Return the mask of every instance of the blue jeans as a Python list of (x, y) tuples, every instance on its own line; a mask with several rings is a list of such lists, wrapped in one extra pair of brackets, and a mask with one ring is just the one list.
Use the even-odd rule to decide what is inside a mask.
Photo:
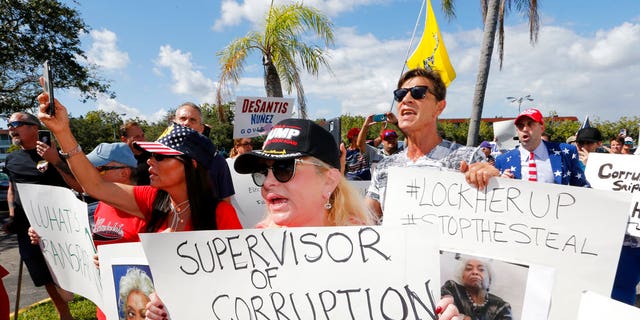
[(611, 297), (616, 300), (631, 305), (635, 305), (636, 295), (636, 287), (640, 280), (640, 248), (635, 248), (628, 246), (623, 246), (621, 252)]

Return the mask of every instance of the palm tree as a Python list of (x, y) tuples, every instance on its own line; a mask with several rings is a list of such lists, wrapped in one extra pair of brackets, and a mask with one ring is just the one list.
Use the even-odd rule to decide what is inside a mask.
[(303, 34), (311, 32), (322, 41), (325, 47), (333, 44), (334, 38), (331, 21), (323, 14), (316, 9), (299, 4), (293, 4), (278, 6), (273, 6), (273, 0), (267, 16), (264, 31), (251, 31), (246, 35), (233, 41), (217, 54), (220, 58), (222, 69), (216, 94), (218, 106), (222, 106), (222, 92), (230, 83), (237, 85), (245, 64), (247, 55), (252, 51), (257, 50), (262, 54), (262, 62), (264, 70), (264, 83), (267, 96), (272, 97), (282, 97), (282, 85), (283, 81), (288, 94), (295, 86), (302, 119), (307, 117), (306, 104), (300, 71), (304, 70), (315, 76), (318, 72), (321, 65), (328, 67), (326, 51), (318, 45), (304, 43), (301, 39)]
[[(483, 39), (480, 56), (479, 67), (474, 95), (473, 105), (467, 138), (467, 146), (474, 146), (478, 144), (479, 140), (479, 132), (484, 100), (496, 33), (498, 36), (498, 49), (500, 65), (500, 70), (502, 67), (504, 49), (504, 19), (505, 15), (513, 6), (517, 11), (526, 13), (529, 19), (530, 42), (533, 46), (537, 42), (539, 27), (538, 4), (538, 0), (480, 0), (483, 16), (484, 26)], [(455, 17), (454, 4), (455, 0), (442, 0), (442, 7), (445, 14), (449, 17)]]

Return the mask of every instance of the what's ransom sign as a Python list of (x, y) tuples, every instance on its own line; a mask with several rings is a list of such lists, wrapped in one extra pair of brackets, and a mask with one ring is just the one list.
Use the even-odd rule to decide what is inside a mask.
[(77, 199), (70, 189), (52, 186), (18, 183), (17, 187), (27, 218), (40, 237), (40, 246), (48, 265), (58, 284), (63, 288), (86, 297), (102, 308), (103, 300), (103, 290), (99, 273), (93, 262), (93, 256), (96, 252), (92, 239), (92, 235), (87, 216), (87, 204)]
[(235, 106), (234, 125), (234, 138), (247, 138), (265, 135), (278, 122), (284, 119), (291, 118), (294, 108), (294, 99), (287, 98), (265, 97), (237, 97)]
[(332, 227), (205, 231), (141, 234), (142, 244), (153, 274), (156, 291), (165, 303), (172, 319), (404, 319), (436, 319), (434, 311), (439, 294), (439, 260), (435, 232), (430, 226), (413, 228), (393, 227)]

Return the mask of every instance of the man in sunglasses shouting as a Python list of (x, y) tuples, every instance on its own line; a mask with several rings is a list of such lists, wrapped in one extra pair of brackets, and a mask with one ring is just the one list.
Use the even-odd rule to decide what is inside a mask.
[(10, 176), (10, 183), (7, 198), (10, 215), (13, 219), (10, 229), (17, 234), (20, 255), (26, 265), (35, 286), (39, 287), (44, 285), (56, 308), (61, 319), (72, 319), (67, 302), (73, 296), (58, 287), (53, 280), (39, 246), (31, 244), (27, 231), (30, 225), (28, 221), (16, 187), (16, 183), (26, 183), (67, 187), (67, 185), (76, 186), (76, 190), (81, 190), (67, 164), (58, 153), (55, 147), (50, 147), (38, 139), (40, 121), (33, 115), (23, 112), (16, 112), (10, 116), (8, 123), (9, 133), (13, 144), (21, 148), (7, 155), (5, 171)]
[(424, 167), (443, 168), (465, 172), (467, 182), (480, 188), (484, 188), (490, 177), (498, 175), (498, 170), (485, 161), (485, 157), (479, 149), (467, 147), (442, 139), (437, 131), (437, 119), (446, 107), (446, 87), (439, 75), (436, 71), (419, 68), (410, 70), (403, 74), (398, 82), (397, 88), (393, 93), (396, 102), (398, 125), (406, 137), (406, 147), (403, 151), (384, 158), (377, 166), (367, 193), (367, 201), (372, 211), (382, 219), (389, 167)]

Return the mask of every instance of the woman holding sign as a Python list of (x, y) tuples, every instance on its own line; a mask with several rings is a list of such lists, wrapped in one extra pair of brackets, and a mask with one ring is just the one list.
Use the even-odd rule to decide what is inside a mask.
[(48, 93), (42, 93), (38, 98), (40, 105), (39, 117), (55, 135), (61, 147), (61, 155), (65, 158), (78, 181), (89, 195), (116, 208), (145, 220), (147, 224), (146, 232), (230, 229), (242, 229), (232, 205), (218, 199), (212, 199), (212, 184), (208, 172), (215, 150), (210, 140), (192, 129), (174, 123), (169, 126), (156, 142), (135, 142), (137, 147), (152, 154), (148, 162), (151, 186), (135, 186), (105, 181), (87, 158), (71, 132), (66, 108), (56, 100), (55, 105), (56, 111), (54, 116), (48, 114)]

